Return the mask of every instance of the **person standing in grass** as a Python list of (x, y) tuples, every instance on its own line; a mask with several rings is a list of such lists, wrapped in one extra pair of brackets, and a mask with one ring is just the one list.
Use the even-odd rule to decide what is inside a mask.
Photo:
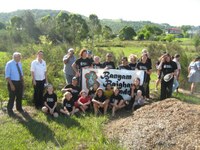
[(191, 94), (192, 94), (194, 93), (196, 84), (200, 82), (200, 56), (197, 57), (189, 64), (188, 69), (188, 80), (191, 84), (190, 89)]
[(178, 92), (179, 83), (179, 79), (181, 70), (180, 59), (180, 55), (179, 54), (175, 54), (174, 58), (173, 59), (174, 63), (175, 61), (177, 65), (177, 69), (176, 73), (177, 73), (174, 78), (173, 89), (172, 91), (174, 92), (174, 91)]
[[(176, 75), (177, 65), (173, 60), (172, 62), (171, 56), (167, 53), (162, 56), (161, 61), (158, 67), (159, 70), (161, 74), (161, 88), (160, 99), (162, 100), (168, 98), (170, 98), (172, 96), (172, 92), (174, 76)], [(167, 74), (171, 74), (169, 75), (173, 77), (168, 81), (165, 81), (164, 78), (165, 74), (166, 76)]]
[(31, 70), (32, 80), (34, 88), (34, 99), (35, 107), (38, 109), (40, 109), (43, 105), (44, 104), (43, 99), (44, 87), (45, 83), (48, 83), (47, 76), (47, 70), (46, 63), (43, 59), (43, 51), (39, 50), (37, 54), (37, 58), (33, 61), (32, 60), (31, 66)]
[(111, 53), (107, 53), (106, 56), (106, 60), (103, 64), (103, 68), (106, 69), (115, 69), (115, 65), (113, 61), (112, 60), (112, 54)]
[(128, 63), (128, 58), (126, 57), (122, 57), (121, 62), (121, 63), (118, 67), (117, 69), (122, 70), (131, 70), (131, 69)]
[(21, 53), (17, 52), (16, 52), (14, 53), (13, 54), (13, 59), (7, 62), (5, 68), (5, 77), (7, 81), (7, 85), (9, 94), (9, 100), (7, 106), (7, 110), (9, 115), (12, 115), (13, 113), (13, 109), (15, 98), (16, 100), (16, 108), (19, 112), (23, 112), (22, 105), (22, 98), (24, 82), (23, 79), (23, 74), (22, 65), (20, 61), (21, 61)]
[(80, 57), (72, 64), (72, 67), (75, 72), (75, 75), (78, 79), (79, 77), (79, 84), (81, 88), (82, 86), (82, 69), (92, 68), (90, 67), (92, 67), (92, 63), (91, 58), (90, 60), (87, 56), (87, 51), (86, 49), (82, 49), (79, 54)]
[(149, 86), (150, 82), (150, 76), (152, 72), (152, 69), (150, 61), (147, 54), (145, 53), (143, 53), (140, 61), (138, 62), (137, 67), (138, 70), (144, 70), (144, 81), (143, 85), (145, 92), (146, 98), (150, 98), (150, 90)]
[(66, 93), (65, 91), (62, 101), (63, 101), (63, 105), (61, 109), (60, 110), (61, 113), (67, 116), (71, 116), (75, 114), (75, 113), (79, 111), (79, 109), (75, 108), (74, 103), (73, 97), (71, 93), (67, 91)]
[(76, 61), (76, 57), (74, 55), (74, 50), (75, 49), (71, 48), (67, 50), (69, 51), (68, 52), (63, 58), (64, 67), (63, 70), (65, 77), (66, 82), (67, 84), (71, 84), (72, 83), (72, 79), (75, 75), (75, 73), (72, 67), (72, 64)]
[(137, 65), (137, 56), (133, 54), (132, 53), (129, 57), (130, 64), (129, 62), (130, 71), (131, 70), (135, 70)]
[(53, 90), (53, 86), (49, 84), (47, 87), (47, 91), (44, 96), (43, 99), (44, 97), (44, 107), (43, 105), (42, 110), (44, 113), (48, 113), (54, 117), (58, 117), (58, 112), (56, 108), (57, 106), (57, 96), (54, 92)]

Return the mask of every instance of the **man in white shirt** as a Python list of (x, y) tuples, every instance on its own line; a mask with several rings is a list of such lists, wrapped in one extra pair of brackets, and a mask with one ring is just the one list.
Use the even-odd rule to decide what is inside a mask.
[(37, 56), (37, 58), (36, 59), (32, 61), (31, 66), (31, 70), (32, 80), (34, 88), (34, 99), (35, 107), (38, 109), (42, 107), (43, 105), (43, 97), (44, 87), (45, 83), (48, 83), (47, 78), (47, 72), (46, 63), (43, 59), (43, 51), (38, 51)]

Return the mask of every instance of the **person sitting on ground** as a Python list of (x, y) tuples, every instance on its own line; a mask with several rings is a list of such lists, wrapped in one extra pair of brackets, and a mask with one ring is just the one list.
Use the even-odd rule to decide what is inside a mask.
[(62, 101), (63, 101), (63, 105), (61, 109), (60, 110), (61, 113), (67, 116), (71, 116), (75, 114), (75, 113), (79, 111), (79, 109), (77, 108), (75, 108), (74, 103), (73, 97), (71, 93), (68, 91), (66, 93), (65, 91)]
[(44, 107), (43, 105), (42, 110), (44, 113), (48, 113), (50, 114), (54, 117), (58, 117), (58, 112), (56, 108), (57, 104), (57, 96), (54, 92), (53, 90), (53, 86), (49, 84), (47, 87), (47, 91), (44, 96), (43, 98), (44, 100)]
[(105, 116), (106, 115), (109, 101), (110, 100), (106, 98), (104, 94), (104, 92), (102, 88), (98, 88), (93, 99), (92, 99), (94, 110), (95, 116), (98, 114), (99, 108), (103, 108), (103, 112)]
[(65, 86), (61, 91), (64, 93), (67, 91), (71, 92), (72, 96), (73, 94), (73, 98), (76, 102), (78, 100), (80, 91), (81, 91), (81, 89), (78, 85), (78, 81), (77, 77), (73, 77), (72, 79), (72, 83)]
[(86, 94), (89, 94), (84, 90), (83, 89), (80, 93), (81, 96), (79, 98), (76, 103), (76, 108), (79, 108), (84, 114), (85, 112), (89, 107), (91, 102), (91, 101), (90, 97)]
[(120, 92), (118, 88), (119, 87), (114, 87), (113, 89), (114, 93), (113, 94), (110, 98), (110, 104), (112, 108), (112, 115), (114, 118), (116, 110), (118, 110), (124, 107), (125, 105), (123, 98), (119, 93)]
[(138, 89), (139, 90), (143, 91), (142, 92), (143, 97), (146, 98), (145, 91), (144, 92), (144, 87), (140, 85), (140, 78), (135, 78), (132, 85), (130, 89), (131, 93), (130, 97), (131, 95), (131, 100), (130, 101), (126, 101), (127, 106), (125, 107), (129, 110), (131, 110), (133, 105), (135, 101), (135, 98), (137, 94)]
[(106, 97), (106, 98), (110, 99), (111, 95), (113, 94), (113, 90), (111, 84), (109, 83), (107, 83), (106, 86), (104, 93), (104, 94)]
[(139, 108), (144, 105), (144, 96), (143, 98), (142, 91), (141, 90), (137, 90), (137, 94), (135, 98), (134, 105), (133, 103), (133, 108), (131, 109), (135, 110)]
[(123, 69), (127, 70), (131, 70), (130, 66), (128, 64), (128, 58), (126, 57), (122, 57), (121, 62), (122, 62), (118, 67), (118, 69), (122, 70)]
[(89, 89), (88, 95), (91, 99), (92, 100), (95, 94), (95, 93), (98, 88), (99, 87), (97, 83), (92, 84), (94, 85)]

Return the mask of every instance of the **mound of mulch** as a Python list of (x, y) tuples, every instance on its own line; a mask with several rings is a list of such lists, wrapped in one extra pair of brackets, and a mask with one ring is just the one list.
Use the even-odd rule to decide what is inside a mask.
[(111, 140), (115, 140), (119, 141), (120, 145), (128, 149), (171, 149), (169, 150), (178, 149), (186, 149), (190, 150), (195, 149), (200, 149), (200, 106), (198, 105), (190, 104), (182, 102), (173, 98), (153, 103), (151, 105), (147, 105), (137, 110), (129, 117), (112, 120), (107, 123), (105, 127), (105, 133)]

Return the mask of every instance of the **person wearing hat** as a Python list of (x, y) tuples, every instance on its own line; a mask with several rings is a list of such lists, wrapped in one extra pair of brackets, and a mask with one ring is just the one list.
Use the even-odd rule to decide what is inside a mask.
[(77, 77), (73, 77), (72, 79), (72, 83), (66, 85), (61, 91), (64, 93), (68, 91), (73, 95), (73, 98), (76, 102), (78, 100), (80, 91), (81, 91), (81, 89), (78, 85), (78, 78)]
[(161, 90), (160, 99), (162, 100), (168, 98), (170, 98), (172, 94), (173, 82), (175, 74), (176, 76), (177, 65), (173, 60), (172, 62), (171, 56), (167, 53), (162, 56), (161, 61), (158, 67), (159, 72), (160, 70), (161, 76)]
[(63, 61), (64, 65), (63, 71), (65, 76), (65, 79), (67, 84), (71, 84), (72, 83), (72, 79), (75, 75), (75, 73), (72, 67), (72, 64), (76, 61), (76, 57), (74, 55), (74, 50), (73, 48), (69, 48), (66, 55), (63, 57)]
[(80, 96), (76, 103), (76, 107), (80, 109), (84, 114), (89, 107), (91, 102), (91, 101), (90, 97), (89, 97), (87, 92), (84, 90), (83, 89), (80, 93)]

